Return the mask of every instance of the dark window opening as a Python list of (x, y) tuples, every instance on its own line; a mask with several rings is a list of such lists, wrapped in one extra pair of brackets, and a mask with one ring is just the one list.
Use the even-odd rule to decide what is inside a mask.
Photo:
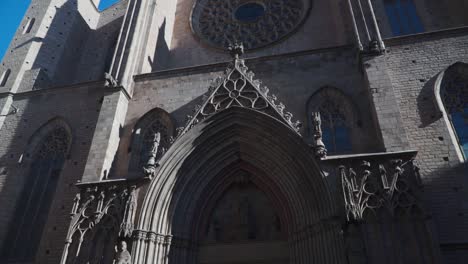
[(330, 109), (329, 105), (325, 107), (321, 107), (320, 112), (321, 117), (322, 121), (322, 127), (323, 141), (326, 147), (329, 154), (339, 154), (350, 153), (352, 150), (350, 131), (346, 123), (345, 117), (339, 111), (339, 109)]
[(13, 261), (29, 261), (33, 260), (36, 254), (49, 211), (57, 185), (60, 173), (64, 163), (69, 140), (68, 132), (63, 128), (57, 128), (46, 136), (35, 153), (23, 190), (17, 204), (14, 216), (8, 232), (7, 237), (2, 256), (5, 259)]
[(11, 70), (9, 69), (7, 69), (2, 75), (0, 78), (0, 87), (4, 87), (6, 84), (11, 73)]
[(236, 19), (242, 22), (246, 22), (247, 23), (256, 21), (265, 14), (266, 11), (264, 6), (262, 4), (256, 3), (247, 3), (238, 7), (235, 12), (234, 15)]
[(447, 71), (441, 88), (441, 95), (448, 117), (450, 120), (454, 131), (457, 137), (458, 143), (466, 161), (468, 152), (468, 73), (468, 66), (464, 65), (459, 65), (452, 68)]
[(420, 19), (417, 13), (416, 6), (412, 0), (385, 0), (384, 3), (387, 16), (392, 29), (393, 35), (396, 36), (419, 33), (424, 31), (424, 28)]
[(31, 18), (33, 19), (30, 19), (24, 28), (23, 34), (26, 34), (30, 33), (35, 23), (35, 18)]

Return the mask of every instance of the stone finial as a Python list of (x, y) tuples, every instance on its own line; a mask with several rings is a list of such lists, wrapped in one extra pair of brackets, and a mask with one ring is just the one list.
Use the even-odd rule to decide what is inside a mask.
[(244, 47), (242, 43), (234, 43), (229, 45), (228, 50), (231, 56), (235, 59), (239, 59), (244, 53)]

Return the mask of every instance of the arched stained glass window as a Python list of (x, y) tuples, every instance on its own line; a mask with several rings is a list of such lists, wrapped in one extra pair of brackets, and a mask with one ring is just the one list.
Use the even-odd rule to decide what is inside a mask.
[(413, 0), (385, 0), (384, 3), (387, 16), (394, 36), (398, 36), (403, 35), (419, 33), (424, 31), (423, 26), (417, 13), (416, 7)]
[(318, 109), (321, 115), (322, 125), (323, 141), (327, 149), (329, 154), (337, 154), (348, 153), (352, 151), (351, 142), (351, 133), (342, 109), (334, 102), (330, 100), (326, 100)]
[(56, 127), (46, 134), (32, 153), (31, 166), (18, 202), (13, 220), (10, 226), (3, 252), (3, 257), (8, 260), (21, 261), (29, 261), (34, 259), (47, 218), (62, 168), (66, 158), (70, 143), (69, 131), (62, 127)]
[(459, 63), (449, 68), (445, 73), (440, 92), (441, 92), (441, 97), (443, 102), (449, 119), (452, 125), (465, 160), (467, 159), (468, 151), (468, 65)]
[[(308, 115), (310, 119), (312, 117), (312, 113), (316, 112), (320, 113), (322, 136), (322, 140), (327, 150), (328, 154), (344, 154), (352, 152), (352, 130), (355, 123), (356, 115), (355, 107), (347, 97), (339, 89), (332, 87), (324, 87), (314, 94), (309, 101), (308, 106)], [(314, 121), (310, 120), (311, 126)], [(313, 134), (311, 130), (309, 134)]]

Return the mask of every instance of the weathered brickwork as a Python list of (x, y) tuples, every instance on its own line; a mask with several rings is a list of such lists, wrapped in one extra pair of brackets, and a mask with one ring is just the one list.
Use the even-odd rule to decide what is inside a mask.
[[(393, 91), (392, 101), (383, 102), (375, 98), (376, 109), (378, 114), (399, 114), (402, 120), (393, 126), (393, 131), (387, 131), (388, 137), (395, 136), (402, 138), (407, 137), (409, 145), (402, 143), (399, 148), (410, 148), (419, 151), (418, 160), (425, 185), (425, 192), (426, 206), (432, 210), (443, 251), (448, 259), (448, 263), (461, 263), (460, 250), (450, 246), (465, 241), (468, 236), (468, 229), (466, 215), (467, 206), (464, 198), (468, 193), (466, 189), (468, 171), (465, 165), (461, 163), (455, 151), (459, 147), (454, 145), (445, 122), (436, 104), (434, 91), (438, 74), (457, 62), (468, 62), (466, 30), (455, 30), (442, 33), (394, 39), (386, 41), (388, 48), (386, 54), (370, 62), (370, 67), (378, 70), (370, 70), (368, 74), (372, 76), (386, 75)], [(370, 86), (377, 94), (381, 94), (380, 83), (385, 79), (376, 77), (374, 81), (370, 81)], [(387, 119), (383, 117), (385, 123)]]
[[(84, 85), (75, 87), (59, 88), (19, 94), (14, 96), (13, 106), (18, 109), (16, 113), (8, 116), (1, 130), (0, 149), (0, 161), (2, 173), (0, 177), (0, 201), (1, 207), (0, 226), (6, 226), (15, 219), (12, 218), (19, 193), (25, 188), (22, 184), (29, 171), (27, 167), (23, 166), (24, 160), (29, 157), (21, 156), (32, 150), (28, 148), (30, 140), (39, 128), (56, 118), (63, 119), (72, 129), (72, 144), (70, 153), (65, 163), (55, 195), (61, 199), (55, 199), (51, 207), (47, 224), (44, 229), (44, 234), (39, 251), (38, 263), (56, 263), (60, 257), (63, 242), (63, 238), (66, 233), (69, 219), (68, 214), (70, 210), (75, 191), (75, 183), (81, 179), (95, 128), (103, 94), (102, 88), (97, 84), (91, 85)], [(8, 243), (4, 238), (8, 229), (2, 228), (0, 232), (0, 241)], [(76, 101), (77, 97), (82, 99)]]

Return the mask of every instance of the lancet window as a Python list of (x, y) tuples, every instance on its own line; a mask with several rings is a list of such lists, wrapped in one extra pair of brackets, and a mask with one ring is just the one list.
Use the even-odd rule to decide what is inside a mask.
[(424, 30), (422, 23), (417, 13), (416, 7), (413, 0), (385, 0), (384, 3), (387, 16), (394, 36), (413, 34), (423, 32)]
[(444, 79), (441, 85), (440, 94), (448, 117), (455, 133), (459, 146), (466, 161), (468, 153), (468, 65), (459, 63), (451, 67), (445, 72)]
[[(174, 128), (169, 114), (160, 109), (154, 109), (141, 118), (136, 125), (133, 132), (133, 137), (131, 150), (132, 154), (130, 169), (134, 172), (143, 170), (154, 169), (158, 161), (167, 150), (170, 145), (171, 139), (174, 133)], [(144, 172), (149, 174), (152, 172)]]
[(48, 130), (43, 136), (32, 155), (29, 172), (25, 181), (24, 187), (17, 204), (15, 214), (10, 226), (5, 245), (3, 249), (3, 258), (8, 260), (21, 261), (28, 261), (34, 259), (42, 234), (57, 185), (67, 154), (71, 140), (69, 132), (66, 128), (59, 126)]
[[(308, 104), (308, 118), (312, 128), (314, 124), (314, 120), (312, 120), (313, 113), (317, 112), (320, 114), (322, 135), (322, 140), (327, 150), (328, 154), (344, 154), (352, 152), (352, 136), (356, 117), (355, 108), (342, 92), (335, 88), (331, 87), (324, 87), (314, 94)], [(309, 131), (311, 135), (314, 133)]]

